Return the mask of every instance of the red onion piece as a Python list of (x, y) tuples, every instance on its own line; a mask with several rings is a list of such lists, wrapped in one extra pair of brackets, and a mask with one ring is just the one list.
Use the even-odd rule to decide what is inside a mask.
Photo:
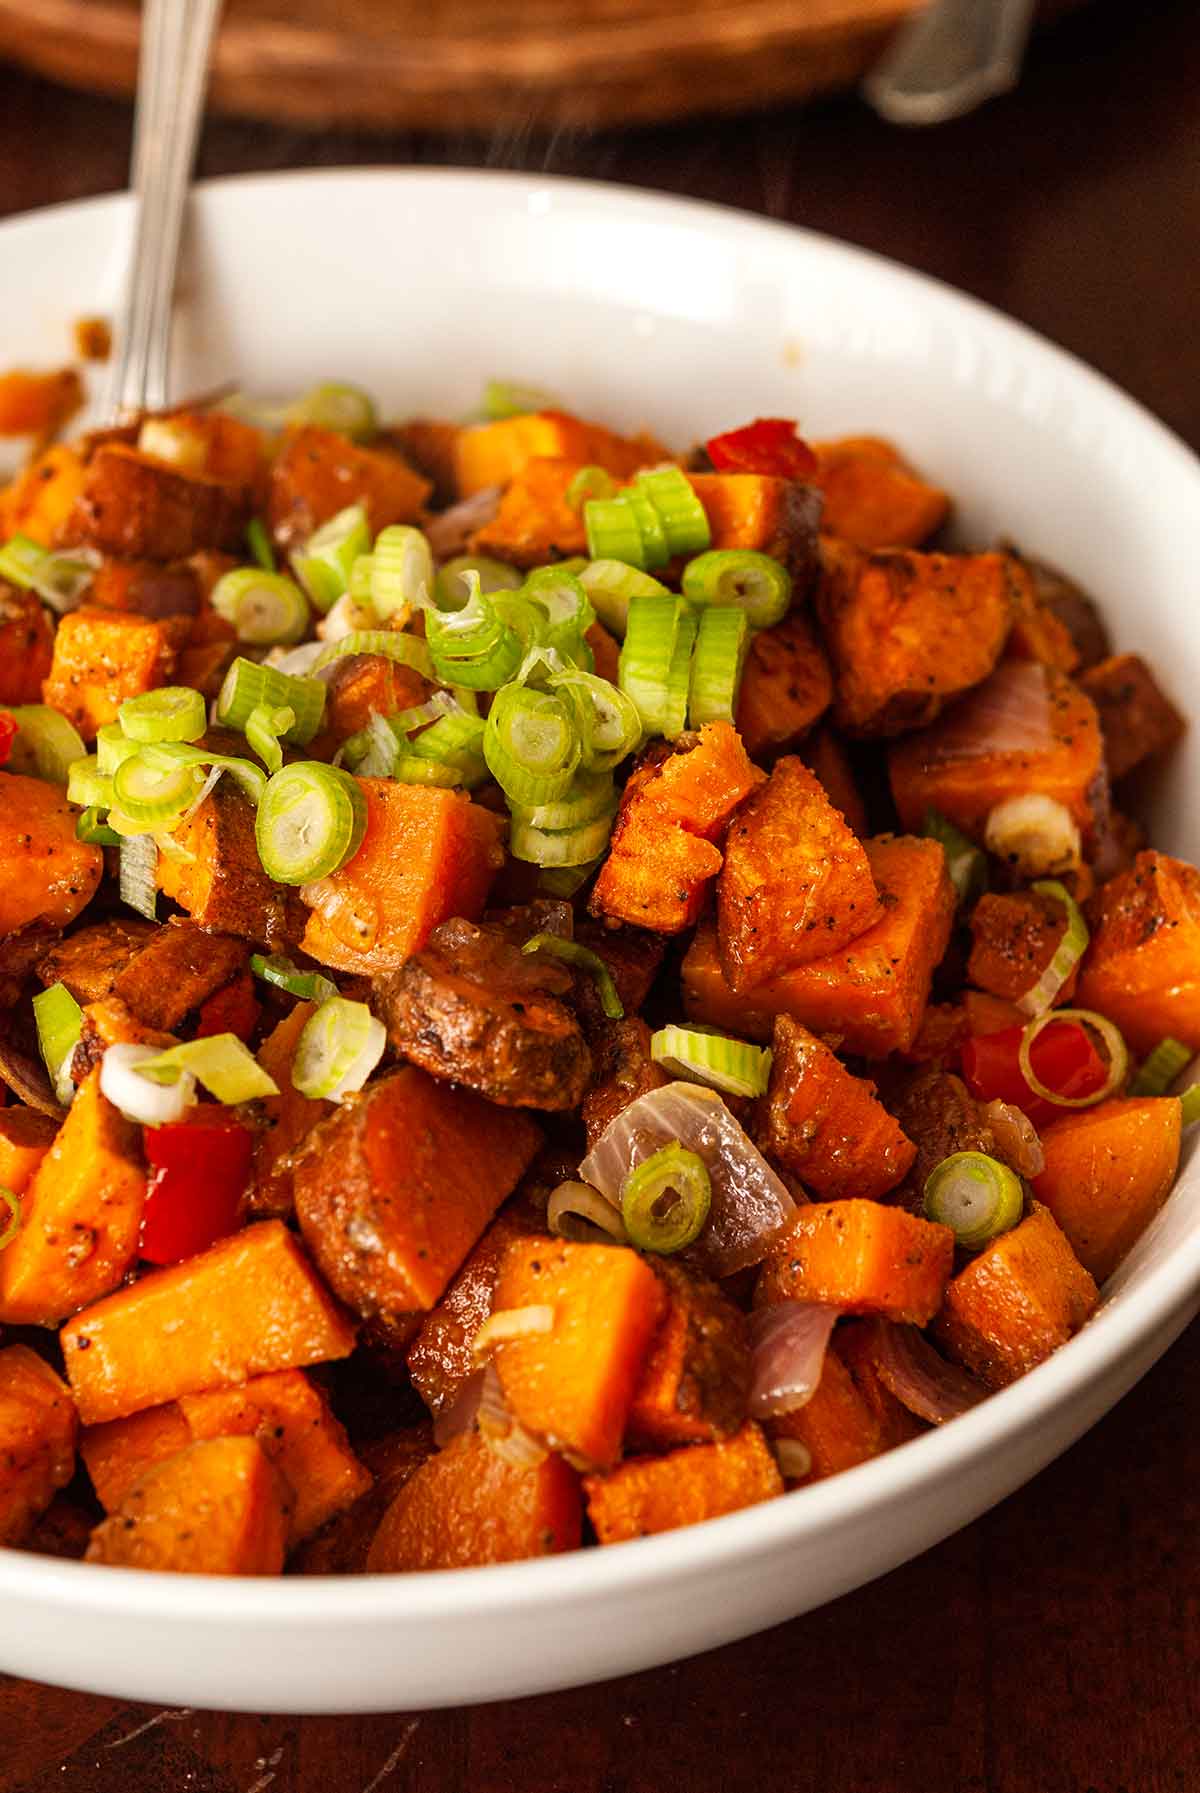
[(1041, 1174), (1045, 1164), (1043, 1148), (1039, 1136), (1027, 1116), (1020, 1109), (994, 1098), (983, 1107), (983, 1118), (990, 1128), (995, 1141), (996, 1155), (1020, 1176), (1029, 1179)]
[(1048, 746), (1052, 738), (1052, 724), (1045, 669), (1039, 663), (1013, 660), (1005, 662), (984, 682), (948, 708), (942, 717), (920, 737), (927, 766), (963, 758), (974, 758), (985, 753), (1021, 753)]
[(545, 1460), (549, 1453), (546, 1446), (516, 1420), (506, 1402), (495, 1363), (490, 1362), (484, 1369), (476, 1420), (485, 1443), (494, 1454), (515, 1467), (533, 1467)]
[(56, 1120), (64, 1119), (67, 1111), (56, 1099), (44, 1067), (12, 1046), (6, 1040), (0, 1043), (0, 1079), (24, 1104)]
[(839, 1312), (836, 1308), (787, 1299), (753, 1313), (749, 1319), (754, 1361), (747, 1409), (752, 1418), (762, 1419), (795, 1411), (810, 1400), (820, 1380), (829, 1338)]
[(653, 1091), (627, 1106), (607, 1127), (579, 1168), (580, 1179), (590, 1184), (618, 1206), (624, 1178), (644, 1160), (673, 1139), (700, 1156), (709, 1171), (713, 1193), (709, 1217), (699, 1238), (685, 1253), (686, 1259), (718, 1278), (760, 1262), (794, 1218), (797, 1208), (783, 1183), (766, 1162), (716, 1092), (678, 1080)]
[(435, 1416), (433, 1427), (434, 1444), (440, 1449), (445, 1448), (456, 1437), (471, 1430), (475, 1425), (483, 1391), (485, 1371), (480, 1369), (467, 1376), (448, 1405)]
[(880, 1320), (873, 1322), (875, 1341), (875, 1365), (881, 1381), (910, 1412), (936, 1426), (963, 1414), (986, 1398), (988, 1391), (963, 1369), (943, 1359), (916, 1326)]
[(425, 533), (434, 556), (441, 561), (450, 558), (467, 549), (469, 538), (493, 519), (498, 511), (501, 497), (501, 487), (486, 487), (449, 508), (432, 519), (426, 527)]

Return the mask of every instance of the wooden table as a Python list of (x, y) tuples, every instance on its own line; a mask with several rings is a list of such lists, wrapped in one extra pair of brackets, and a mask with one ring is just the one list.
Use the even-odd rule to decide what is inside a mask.
[[(976, 1525), (878, 1583), (797, 1622), (689, 1663), (578, 1692), (477, 1710), (306, 1721), (157, 1710), (0, 1679), (0, 1793), (522, 1793), (718, 1793), (736, 1787), (796, 1793), (1184, 1793), (1200, 1788), (1200, 1329), (1193, 1328), (1121, 1407), (1060, 1462)], [(1108, 372), (1200, 448), (1199, 171), (1200, 16), (1192, 0), (1111, 0), (1041, 40), (1020, 92), (939, 133), (905, 135), (881, 126), (853, 102), (739, 122), (543, 144), (524, 134), (493, 145), (321, 136), (224, 123), (209, 128), (201, 157), (204, 174), (304, 164), (420, 160), (513, 165), (593, 175), (705, 196), (832, 231), (949, 279), (1024, 319)], [(130, 130), (125, 107), (74, 97), (0, 68), (0, 213), (121, 186)]]

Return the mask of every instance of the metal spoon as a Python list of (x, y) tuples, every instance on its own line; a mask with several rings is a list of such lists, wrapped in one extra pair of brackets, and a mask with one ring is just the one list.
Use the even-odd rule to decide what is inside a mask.
[(109, 420), (166, 405), (172, 305), (187, 194), (201, 124), (211, 45), (222, 0), (144, 0), (131, 178), (135, 207), (135, 228), (128, 282), (116, 324), (116, 350), (106, 398)]
[(905, 124), (936, 124), (967, 113), (988, 98), (1015, 86), (1033, 18), (1035, 0), (932, 0), (926, 9), (905, 25), (863, 83), (863, 92), (875, 109), (890, 122)]

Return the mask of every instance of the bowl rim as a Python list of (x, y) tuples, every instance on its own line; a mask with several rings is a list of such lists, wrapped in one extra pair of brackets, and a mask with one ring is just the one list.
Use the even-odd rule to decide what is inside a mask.
[[(861, 1523), (904, 1497), (950, 1479), (996, 1448), (1014, 1449), (1058, 1407), (1117, 1367), (1126, 1354), (1171, 1326), (1200, 1295), (1200, 1230), (1111, 1298), (1098, 1318), (1035, 1370), (959, 1418), (852, 1470), (729, 1516), (603, 1549), (580, 1550), (537, 1560), (454, 1570), (373, 1575), (264, 1578), (177, 1575), (50, 1558), (0, 1547), (0, 1593), (101, 1616), (270, 1625), (302, 1619), (391, 1625), (401, 1619), (486, 1619), (518, 1606), (527, 1614), (597, 1598), (619, 1598), (816, 1539), (849, 1517)], [(912, 294), (919, 303), (955, 313), (1022, 354), (1048, 358), (1070, 383), (1108, 411), (1134, 421), (1200, 490), (1200, 460), (1177, 434), (1108, 377), (1032, 328), (946, 282), (831, 235), (721, 204), (606, 182), (516, 171), (374, 166), (238, 174), (196, 183), (201, 204), (220, 204), (223, 193), (261, 190), (265, 199), (282, 186), (372, 183), (399, 186), (503, 189), (538, 206), (571, 200), (714, 228), (725, 239), (770, 237), (781, 247), (800, 244), (812, 255), (833, 257)], [(128, 192), (64, 201), (0, 221), (0, 240), (106, 209), (118, 215), (131, 204)]]

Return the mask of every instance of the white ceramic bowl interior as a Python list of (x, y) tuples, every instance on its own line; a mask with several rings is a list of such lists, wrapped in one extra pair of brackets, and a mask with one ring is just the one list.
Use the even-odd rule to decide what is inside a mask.
[[(836, 242), (718, 209), (599, 186), (501, 175), (384, 171), (248, 178), (201, 187), (196, 196), (176, 340), (175, 390), (184, 394), (233, 378), (259, 391), (292, 392), (323, 376), (361, 380), (393, 414), (463, 414), (492, 374), (540, 383), (583, 412), (618, 426), (645, 424), (678, 446), (756, 414), (797, 415), (807, 433), (887, 433), (956, 494), (961, 537), (984, 543), (1003, 533), (1068, 570), (1100, 597), (1119, 643), (1143, 651), (1183, 705), (1200, 685), (1200, 637), (1193, 620), (1200, 465), (1174, 437), (1110, 384), (1027, 331), (947, 289)], [(1150, 1366), (1196, 1310), (1200, 1285), (1200, 1178), (1191, 1170), (1110, 1287), (1100, 1316), (1048, 1364), (961, 1420), (844, 1476), (703, 1527), (568, 1558), (429, 1576), (267, 1581), (202, 1580), (76, 1565), (0, 1550), (0, 1670), (79, 1688), (155, 1701), (253, 1710), (347, 1712), (461, 1703), (546, 1690), (639, 1669), (745, 1635), (839, 1595), (925, 1549), (1005, 1496), (1079, 1436)], [(0, 259), (14, 274), (0, 292), (3, 363), (64, 361), (75, 316), (113, 308), (129, 225), (126, 201), (115, 198), (56, 208), (0, 227)], [(1200, 810), (1183, 801), (1200, 787), (1200, 737), (1193, 733), (1151, 795), (1156, 840), (1189, 858), (1200, 857)]]

